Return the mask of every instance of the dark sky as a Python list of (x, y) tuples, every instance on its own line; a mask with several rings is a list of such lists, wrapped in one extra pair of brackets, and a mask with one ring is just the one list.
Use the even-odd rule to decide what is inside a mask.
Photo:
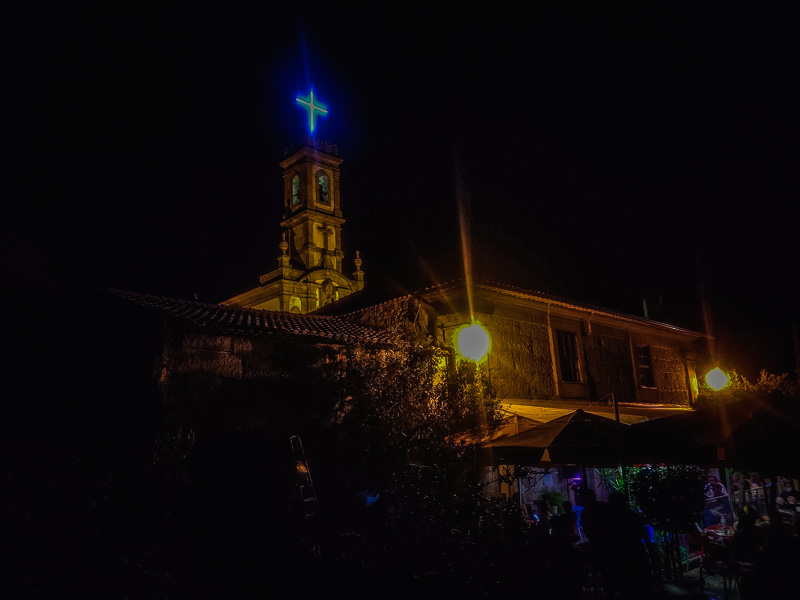
[(119, 288), (217, 302), (244, 289), (277, 264), (282, 188), (280, 162), (284, 148), (304, 134), (305, 115), (293, 100), (312, 86), (331, 110), (317, 134), (340, 147), (347, 261), (360, 249), (368, 281), (392, 280), (410, 289), (461, 276), (457, 196), (469, 213), (476, 274), (641, 315), (643, 296), (654, 316), (702, 331), (701, 286), (721, 361), (751, 376), (763, 368), (780, 373), (794, 369), (790, 318), (796, 308), (798, 193), (798, 45), (794, 19), (774, 8), (720, 4), (714, 8), (670, 3), (616, 10), (560, 2), (447, 9), (421, 4), (340, 8), (340, 3), (297, 3), (296, 7), (222, 8), (61, 7), (9, 18), (8, 100), (13, 144), (11, 195), (17, 208), (4, 244), (5, 261), (14, 283), (55, 289), (68, 283)]

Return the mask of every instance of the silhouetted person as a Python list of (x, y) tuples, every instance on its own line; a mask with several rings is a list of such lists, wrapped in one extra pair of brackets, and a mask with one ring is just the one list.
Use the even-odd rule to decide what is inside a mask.
[(741, 599), (758, 597), (758, 592), (763, 589), (764, 567), (762, 559), (763, 551), (760, 546), (756, 528), (757, 514), (747, 511), (741, 511), (738, 516), (736, 530), (730, 543), (731, 557), (734, 562), (734, 568), (739, 578), (738, 583), (739, 595)]
[(781, 514), (777, 511), (771, 511), (769, 515), (770, 521), (768, 543), (764, 561), (766, 568), (766, 581), (772, 597), (797, 597), (796, 582), (797, 566), (800, 562), (800, 538), (789, 533), (781, 522)]
[(613, 585), (619, 592), (621, 598), (642, 598), (647, 594), (651, 576), (648, 552), (645, 545), (649, 540), (648, 532), (640, 515), (631, 510), (623, 494), (619, 492), (614, 492), (609, 496), (608, 515), (610, 530), (610, 538), (609, 549), (611, 556), (610, 572)]
[(734, 560), (749, 563), (756, 563), (758, 559), (760, 551), (760, 547), (758, 538), (756, 534), (756, 524), (757, 516), (751, 513), (742, 511), (739, 516), (735, 533), (731, 542), (731, 549)]
[(578, 514), (573, 510), (573, 506), (571, 502), (566, 500), (561, 504), (564, 511), (560, 518), (563, 520), (563, 525), (569, 534), (573, 539), (573, 543), (579, 540), (578, 529)]
[(794, 488), (794, 484), (792, 478), (782, 477), (781, 480), (781, 486), (782, 490), (780, 496), (786, 505), (791, 505), (790, 510), (794, 510), (794, 506), (800, 502), (800, 493)]
[(548, 571), (555, 581), (559, 582), (559, 596), (563, 598), (578, 598), (580, 594), (579, 560), (574, 544), (578, 537), (574, 533), (577, 529), (577, 515), (571, 510), (572, 504), (564, 501), (563, 506), (566, 512), (560, 515), (554, 516), (551, 521), (551, 534), (547, 540)]
[(590, 552), (590, 561), (593, 573), (601, 575), (604, 591), (608, 597), (612, 599), (615, 587), (610, 557), (610, 535), (608, 505), (597, 500), (594, 490), (585, 490), (582, 495), (584, 507), (581, 517), (583, 531), (588, 539)]
[(535, 501), (537, 521), (537, 526), (544, 535), (549, 535), (552, 524), (551, 521), (551, 512), (549, 503), (546, 500), (540, 499)]

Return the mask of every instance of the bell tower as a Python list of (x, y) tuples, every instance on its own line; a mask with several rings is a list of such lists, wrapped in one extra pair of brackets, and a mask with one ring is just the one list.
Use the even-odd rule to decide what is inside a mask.
[(342, 162), (334, 145), (308, 138), (287, 150), (287, 158), (279, 164), (283, 170), (284, 188), (284, 220), (280, 223), (289, 244), (290, 258), (302, 264), (306, 271), (318, 268), (328, 269), (342, 273), (342, 255), (341, 230), (345, 221), (342, 217), (340, 201), (340, 173), (339, 166)]
[(287, 149), (280, 166), (283, 170), (284, 191), (283, 200), (282, 240), (279, 244), (278, 268), (259, 277), (259, 286), (227, 300), (221, 304), (290, 312), (308, 313), (362, 289), (364, 285), (364, 273), (361, 269), (362, 261), (357, 250), (352, 280), (343, 273), (342, 225), (346, 222), (342, 214), (340, 196), (340, 166), (342, 162), (336, 146), (312, 137), (317, 117), (329, 115), (328, 108), (316, 99), (312, 90), (307, 99), (295, 98), (298, 105), (308, 111), (310, 135)]
[(284, 185), (282, 230), (277, 268), (259, 277), (259, 286), (226, 300), (221, 304), (299, 313), (308, 313), (362, 289), (364, 285), (364, 273), (361, 269), (362, 260), (356, 251), (355, 268), (351, 278), (345, 275), (343, 266), (342, 225), (346, 222), (342, 215), (340, 196), (340, 166), (342, 162), (336, 146), (309, 136), (287, 149), (282, 163)]

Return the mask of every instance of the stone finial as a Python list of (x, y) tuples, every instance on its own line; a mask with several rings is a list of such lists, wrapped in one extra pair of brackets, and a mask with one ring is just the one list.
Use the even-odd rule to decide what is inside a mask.
[(356, 265), (356, 270), (353, 274), (355, 281), (363, 281), (364, 276), (364, 272), (361, 270), (362, 260), (360, 257), (360, 254), (358, 250), (356, 250), (356, 257), (354, 261), (355, 267)]
[(278, 244), (281, 251), (281, 255), (277, 258), (278, 262), (279, 268), (290, 268), (290, 259), (287, 253), (288, 248), (289, 244), (286, 240), (286, 232), (282, 232), (282, 241)]

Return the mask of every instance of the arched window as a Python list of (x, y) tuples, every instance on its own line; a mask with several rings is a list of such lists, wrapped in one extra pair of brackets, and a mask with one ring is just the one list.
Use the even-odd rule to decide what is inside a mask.
[(292, 206), (300, 205), (300, 180), (299, 175), (295, 174), (292, 180), (292, 198), (291, 202)]
[(317, 174), (318, 196), (318, 202), (326, 204), (330, 203), (330, 185), (328, 176), (321, 172)]

